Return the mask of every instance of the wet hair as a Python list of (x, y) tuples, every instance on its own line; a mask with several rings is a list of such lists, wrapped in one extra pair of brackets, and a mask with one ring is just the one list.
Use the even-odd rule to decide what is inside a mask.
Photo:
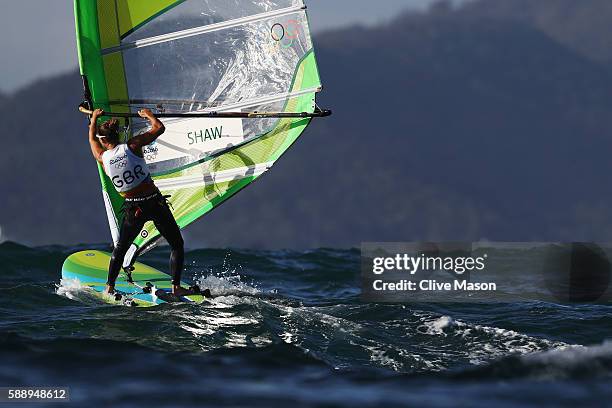
[(108, 142), (113, 143), (119, 143), (119, 123), (117, 119), (111, 119), (99, 125), (98, 134), (106, 138)]

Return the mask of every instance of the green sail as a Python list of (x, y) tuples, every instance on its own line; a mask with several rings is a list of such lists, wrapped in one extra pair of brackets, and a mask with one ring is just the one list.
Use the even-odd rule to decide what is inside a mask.
[[(81, 73), (89, 89), (92, 106), (111, 112), (133, 113), (145, 107), (165, 113), (236, 112), (315, 112), (315, 97), (321, 86), (305, 7), (302, 0), (242, 0), (231, 2), (224, 0), (75, 0), (74, 6)], [(167, 131), (154, 143), (143, 150), (156, 183), (164, 195), (169, 195), (173, 213), (180, 227), (186, 227), (212, 210), (265, 173), (301, 135), (311, 120), (307, 118), (182, 118), (164, 120)], [(117, 241), (123, 201), (101, 168), (99, 172), (113, 241)], [(134, 243), (129, 259), (149, 249), (159, 242), (160, 235), (152, 223), (147, 223)], [(135, 119), (125, 122), (125, 139), (146, 130), (146, 122)]]

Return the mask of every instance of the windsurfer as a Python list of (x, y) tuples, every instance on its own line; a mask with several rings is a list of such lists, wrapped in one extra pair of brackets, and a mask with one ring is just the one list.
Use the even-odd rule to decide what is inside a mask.
[(149, 121), (151, 128), (146, 132), (133, 137), (126, 142), (121, 142), (119, 135), (119, 123), (117, 119), (110, 119), (97, 127), (97, 120), (104, 112), (97, 108), (93, 113), (89, 128), (89, 140), (93, 156), (103, 167), (118, 193), (124, 197), (123, 218), (120, 229), (119, 239), (112, 253), (105, 293), (115, 293), (115, 283), (127, 252), (147, 221), (152, 221), (171, 247), (170, 266), (174, 296), (182, 296), (193, 294), (190, 290), (181, 287), (180, 283), (184, 262), (184, 242), (179, 228), (166, 200), (154, 183), (143, 155), (143, 148), (157, 139), (165, 130), (163, 123), (148, 109), (140, 110), (138, 114)]

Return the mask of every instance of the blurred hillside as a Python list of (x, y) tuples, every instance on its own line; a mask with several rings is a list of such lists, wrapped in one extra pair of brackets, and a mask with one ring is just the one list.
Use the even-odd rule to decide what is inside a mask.
[(544, 32), (552, 38), (575, 51), (596, 61), (612, 63), (612, 26), (609, 19), (612, 14), (612, 2), (605, 0), (588, 0), (584, 1), (566, 0), (493, 0), (470, 4), (464, 8), (463, 13), (479, 18), (487, 18), (511, 20), (531, 25)]
[[(315, 38), (324, 88), (319, 104), (334, 109), (334, 117), (314, 122), (306, 134), (269, 174), (187, 231), (186, 238), (189, 246), (284, 247), (352, 246), (364, 241), (395, 240), (603, 240), (612, 239), (612, 189), (608, 180), (612, 172), (610, 127), (612, 107), (612, 29), (612, 3), (599, 0), (481, 0), (456, 10), (441, 3), (426, 14), (404, 14), (385, 26), (370, 28), (355, 27), (328, 32)], [(0, 164), (2, 197), (0, 224), (5, 238), (32, 244), (108, 241), (109, 237), (96, 170), (88, 148), (85, 119), (74, 110), (82, 94), (79, 76), (75, 73), (36, 83), (0, 102), (4, 144)]]

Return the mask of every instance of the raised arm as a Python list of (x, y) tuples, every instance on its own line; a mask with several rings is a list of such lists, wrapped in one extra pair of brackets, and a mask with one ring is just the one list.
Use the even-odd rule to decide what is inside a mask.
[(148, 109), (144, 109), (137, 112), (140, 116), (149, 120), (151, 127), (151, 129), (144, 133), (131, 138), (128, 142), (129, 147), (134, 151), (139, 151), (143, 147), (150, 144), (160, 136), (165, 131), (165, 127), (161, 121)]
[(103, 114), (103, 112), (101, 109), (95, 109), (90, 120), (89, 131), (89, 141), (92, 153), (95, 159), (100, 163), (102, 163), (102, 155), (105, 150), (100, 143), (99, 139), (97, 137), (97, 118)]

